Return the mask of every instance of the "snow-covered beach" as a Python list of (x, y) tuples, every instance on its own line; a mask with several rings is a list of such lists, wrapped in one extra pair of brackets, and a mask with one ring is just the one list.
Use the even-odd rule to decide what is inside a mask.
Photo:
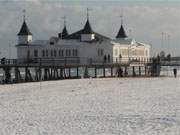
[(30, 83), (7, 85), (0, 85), (0, 134), (3, 135), (180, 135), (180, 78), (166, 77), (160, 77), (158, 78), (117, 78), (95, 79), (88, 79), (66, 80), (43, 82)]

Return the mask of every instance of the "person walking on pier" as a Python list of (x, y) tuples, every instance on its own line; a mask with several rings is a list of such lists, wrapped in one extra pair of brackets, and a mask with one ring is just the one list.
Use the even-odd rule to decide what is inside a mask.
[(177, 75), (177, 69), (174, 68), (173, 71), (175, 79)]

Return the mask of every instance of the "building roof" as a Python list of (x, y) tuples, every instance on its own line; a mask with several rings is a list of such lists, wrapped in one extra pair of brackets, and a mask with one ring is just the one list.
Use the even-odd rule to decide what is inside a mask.
[(125, 31), (123, 27), (123, 26), (122, 24), (116, 37), (117, 38), (126, 38), (127, 36)]
[(111, 39), (107, 37), (98, 33), (93, 31), (91, 26), (89, 20), (87, 19), (86, 23), (83, 29), (82, 29), (67, 36), (66, 39), (79, 39), (80, 41), (81, 37), (81, 34), (95, 34), (95, 40), (93, 41), (101, 41), (105, 39)]
[[(67, 36), (66, 39), (79, 39), (80, 41), (81, 37), (81, 34), (85, 34), (83, 33), (83, 29), (80, 30)], [(101, 41), (105, 39), (111, 39), (105, 36), (100, 34), (93, 31), (92, 32), (94, 35), (95, 33), (95, 41)]]
[(93, 31), (89, 22), (89, 19), (87, 19), (86, 23), (82, 31), (83, 34), (93, 34)]
[(23, 35), (32, 35), (32, 34), (29, 29), (27, 25), (25, 19), (20, 30), (18, 34), (18, 36)]
[(68, 36), (68, 32), (66, 28), (66, 27), (65, 25), (62, 32), (62, 36)]
[(66, 27), (65, 25), (62, 31), (62, 33), (59, 33), (59, 38), (65, 39), (68, 35), (69, 35)]

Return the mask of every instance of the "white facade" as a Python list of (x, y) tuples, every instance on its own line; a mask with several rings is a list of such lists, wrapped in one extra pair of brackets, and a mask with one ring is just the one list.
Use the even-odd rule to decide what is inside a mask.
[[(79, 64), (102, 63), (126, 63), (130, 61), (148, 62), (150, 55), (150, 46), (139, 42), (137, 42), (133, 39), (127, 38), (124, 31), (123, 27), (122, 25), (120, 31), (118, 34), (116, 40), (111, 39), (92, 31), (89, 20), (87, 20), (85, 27), (81, 30), (72, 34), (68, 34), (66, 30), (65, 33), (60, 33), (61, 37), (52, 37), (47, 40), (40, 40), (32, 41), (32, 34), (28, 34), (30, 32), (28, 28), (21, 28), (18, 45), (17, 46), (17, 55), (18, 59), (23, 59), (23, 60), (39, 58), (44, 59), (65, 59), (71, 62), (78, 60)], [(122, 39), (118, 37), (124, 36)], [(61, 36), (66, 35), (66, 38)], [(28, 33), (26, 34), (24, 36), (24, 33)]]
[[(25, 59), (29, 57), (31, 59), (37, 58), (46, 59), (74, 59), (78, 58), (79, 59), (81, 64), (94, 63), (102, 63), (105, 55), (108, 56), (108, 55), (111, 56), (113, 55), (113, 44), (109, 41), (108, 40), (103, 42), (104, 43), (92, 43), (82, 42), (75, 40), (61, 40), (61, 38), (58, 42), (58, 43), (52, 45), (47, 41), (43, 43), (37, 42), (32, 42), (31, 44), (22, 46), (17, 46), (17, 49), (18, 59)], [(112, 57), (111, 60), (112, 62)]]
[(49, 41), (36, 41), (24, 46), (18, 46), (17, 49), (18, 59), (25, 59), (29, 57), (31, 59), (37, 58), (46, 59), (62, 59), (66, 58), (73, 59), (77, 58), (80, 59), (80, 63), (83, 64), (92, 63), (90, 62), (97, 63), (102, 63), (104, 60), (104, 56), (108, 57), (109, 54), (110, 58), (109, 62), (114, 63), (123, 62), (127, 62), (130, 60), (137, 60), (142, 62), (146, 62), (149, 60), (150, 56), (150, 46), (148, 45), (140, 44), (138, 43), (130, 45), (124, 45), (114, 41), (108, 40), (101, 43), (94, 43), (82, 42), (75, 40), (63, 40), (59, 39), (59, 40), (56, 44), (51, 45)]
[(149, 61), (150, 57), (150, 45), (140, 43), (135, 41), (136, 40), (130, 39), (128, 39), (133, 41), (129, 43), (127, 42), (116, 40), (115, 44), (114, 42), (113, 53), (113, 62), (123, 62), (132, 61), (143, 62), (141, 63), (145, 62), (145, 63)]

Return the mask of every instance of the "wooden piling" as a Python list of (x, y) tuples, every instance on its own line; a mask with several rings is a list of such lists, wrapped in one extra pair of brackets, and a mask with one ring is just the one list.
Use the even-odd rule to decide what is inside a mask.
[(97, 78), (97, 67), (95, 65), (94, 72), (94, 77)]
[(106, 76), (106, 74), (105, 69), (107, 68), (103, 67), (103, 76), (105, 79)]
[(68, 71), (69, 75), (68, 73), (69, 77), (70, 79), (71, 77), (71, 68), (69, 66)]
[(15, 72), (14, 70), (15, 74), (15, 81), (14, 79), (15, 83), (16, 83), (20, 82), (22, 79), (20, 72), (18, 67), (16, 67), (14, 68)]
[(125, 66), (124, 72), (124, 76), (127, 76), (128, 75), (127, 66)]
[(25, 70), (25, 80), (26, 82), (33, 81), (33, 78), (32, 78), (30, 70), (26, 67)]
[(133, 66), (132, 68), (133, 76), (136, 76), (135, 67)]
[(113, 67), (110, 68), (111, 72), (111, 77), (113, 77)]
[(79, 78), (79, 67), (77, 67), (76, 72), (77, 70), (76, 74), (77, 72), (76, 77)]
[(60, 78), (63, 79), (63, 68), (60, 68)]
[(141, 76), (141, 66), (139, 66), (139, 76)]
[(145, 68), (145, 77), (147, 74), (147, 66), (143, 67)]

